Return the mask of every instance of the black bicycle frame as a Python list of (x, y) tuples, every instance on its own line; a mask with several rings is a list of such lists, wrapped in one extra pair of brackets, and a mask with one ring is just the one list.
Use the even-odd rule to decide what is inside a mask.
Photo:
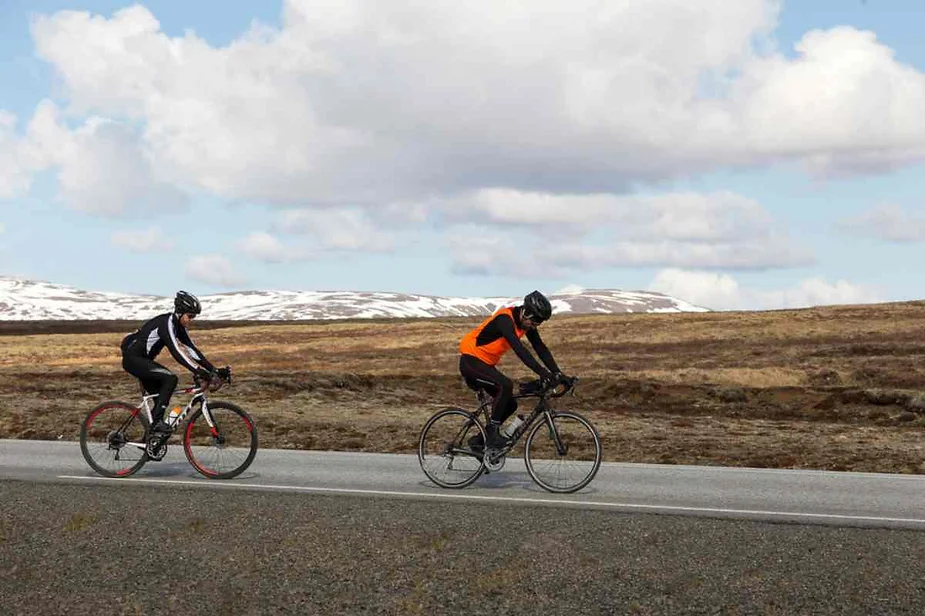
[[(546, 416), (548, 428), (551, 436), (556, 445), (557, 452), (561, 455), (565, 455), (566, 449), (560, 438), (553, 421), (553, 410), (550, 406), (546, 395), (541, 395), (533, 411), (527, 419), (519, 426), (515, 430), (511, 438), (512, 447), (542, 414)], [(537, 396), (531, 394), (515, 395), (513, 399), (518, 399)]]
[[(510, 451), (519, 441), (522, 436), (542, 414), (546, 415), (551, 437), (555, 444), (559, 455), (566, 455), (567, 447), (562, 441), (555, 427), (552, 416), (553, 409), (549, 406), (548, 393), (541, 394), (515, 394), (511, 399), (516, 400), (527, 398), (539, 398), (534, 409), (521, 425), (516, 428), (514, 432), (509, 438), (510, 444), (504, 451)], [(476, 418), (480, 412), (485, 412), (486, 418), (490, 419), (492, 400), (490, 396), (479, 396), (479, 400), (481, 404), (475, 414)], [(464, 426), (457, 438), (461, 438), (469, 426)]]

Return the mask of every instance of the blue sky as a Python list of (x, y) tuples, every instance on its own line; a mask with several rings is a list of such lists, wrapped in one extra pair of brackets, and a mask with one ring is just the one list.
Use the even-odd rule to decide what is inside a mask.
[(704, 0), (694, 12), (686, 0), (653, 0), (610, 7), (590, 0), (537, 0), (527, 11), (517, 2), (326, 1), (147, 3), (6, 0), (0, 8), (0, 273), (98, 290), (165, 294), (184, 288), (203, 294), (242, 289), (383, 290), (458, 296), (516, 295), (537, 287), (550, 293), (568, 286), (656, 290), (717, 309), (758, 309), (922, 298), (917, 271), (925, 240), (922, 170), (925, 144), (925, 44), (916, 29), (925, 14), (919, 2), (830, 0), (796, 2)]

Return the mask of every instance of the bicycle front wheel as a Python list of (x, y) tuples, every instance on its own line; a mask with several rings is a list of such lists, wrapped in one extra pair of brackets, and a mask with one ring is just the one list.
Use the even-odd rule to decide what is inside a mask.
[(189, 462), (199, 473), (211, 479), (229, 479), (237, 476), (249, 467), (257, 453), (258, 441), (256, 425), (248, 413), (234, 404), (223, 402), (209, 402), (208, 408), (211, 424), (201, 408), (192, 415), (186, 427), (183, 440), (185, 453)]
[(92, 469), (103, 476), (119, 478), (130, 476), (140, 469), (148, 459), (145, 450), (145, 419), (138, 407), (120, 401), (109, 401), (101, 404), (89, 412), (82, 424), (80, 435), (80, 447), (83, 456)]
[(601, 441), (597, 431), (591, 423), (579, 414), (567, 411), (559, 412), (552, 411), (534, 425), (528, 436), (525, 446), (525, 464), (530, 475), (537, 484), (548, 491), (558, 493), (571, 493), (585, 487), (595, 476), (600, 466), (602, 455)]
[(482, 449), (471, 445), (469, 441), (474, 438), (477, 444), (484, 443), (485, 431), (474, 415), (462, 409), (456, 408), (447, 408), (433, 415), (423, 427), (419, 441), (418, 456), (421, 467), (426, 476), (437, 485), (446, 488), (462, 488), (471, 484), (481, 475), (485, 468), (482, 461)]

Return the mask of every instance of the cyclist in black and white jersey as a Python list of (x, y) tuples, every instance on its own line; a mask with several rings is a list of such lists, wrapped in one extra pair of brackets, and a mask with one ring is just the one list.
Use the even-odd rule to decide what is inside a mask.
[(175, 310), (155, 317), (147, 322), (137, 331), (125, 337), (121, 344), (123, 369), (139, 379), (147, 392), (158, 394), (157, 402), (152, 413), (153, 429), (158, 432), (170, 433), (171, 428), (163, 419), (165, 411), (178, 382), (177, 376), (164, 366), (154, 361), (165, 346), (176, 361), (200, 378), (208, 379), (215, 375), (227, 380), (230, 375), (230, 367), (217, 369), (192, 342), (187, 329), (191, 321), (201, 313), (201, 304), (196, 297), (184, 291), (178, 291), (174, 301)]

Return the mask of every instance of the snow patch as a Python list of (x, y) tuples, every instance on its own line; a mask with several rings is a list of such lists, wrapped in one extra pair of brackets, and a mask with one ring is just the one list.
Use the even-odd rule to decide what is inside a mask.
[[(384, 292), (318, 291), (246, 291), (200, 296), (203, 307), (203, 318), (211, 320), (278, 320), (470, 316), (486, 316), (503, 306), (512, 306), (522, 301), (520, 297), (444, 297)], [(144, 320), (173, 308), (172, 297), (86, 291), (62, 285), (7, 276), (0, 278), (0, 320)], [(703, 312), (708, 310), (659, 293), (608, 289), (581, 289), (571, 286), (549, 296), (555, 314), (574, 314), (648, 312)]]

